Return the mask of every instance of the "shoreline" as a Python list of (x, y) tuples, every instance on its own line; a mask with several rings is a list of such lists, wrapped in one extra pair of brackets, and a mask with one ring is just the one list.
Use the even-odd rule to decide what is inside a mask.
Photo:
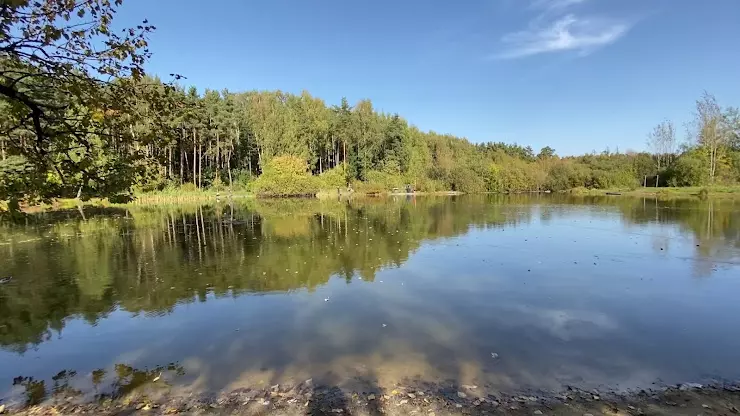
[[(705, 197), (710, 199), (719, 198), (740, 198), (740, 187), (736, 186), (716, 187), (671, 187), (624, 189), (615, 188), (605, 189), (594, 189), (576, 188), (565, 192), (575, 196), (610, 196), (647, 197), (661, 199), (678, 199), (682, 198), (693, 199), (697, 199)], [(704, 189), (706, 192), (705, 196), (701, 196)]]
[[(234, 200), (257, 199), (267, 200), (288, 199), (312, 199), (321, 200), (363, 198), (434, 196), (487, 195), (560, 195), (578, 197), (592, 197), (597, 196), (615, 198), (623, 197), (642, 198), (653, 198), (659, 200), (682, 199), (710, 199), (727, 200), (740, 199), (740, 187), (730, 186), (728, 187), (677, 187), (625, 189), (596, 189), (576, 188), (560, 192), (538, 191), (503, 193), (493, 193), (489, 192), (468, 194), (457, 191), (415, 192), (411, 193), (401, 192), (363, 193), (364, 192), (345, 193), (318, 192), (314, 197), (287, 196), (283, 197), (263, 197), (247, 192), (228, 192), (205, 191), (174, 193), (152, 193), (135, 195), (131, 201), (120, 203), (110, 201), (106, 198), (95, 197), (84, 201), (65, 198), (55, 199), (48, 203), (26, 206), (21, 205), (21, 213), (30, 214), (76, 209), (80, 207), (95, 207), (102, 208), (117, 207), (183, 205)], [(8, 212), (5, 201), (0, 201), (0, 214)], [(707, 191), (702, 195), (703, 190)]]
[(568, 389), (559, 393), (547, 392), (524, 392), (520, 394), (502, 394), (478, 386), (419, 382), (397, 386), (390, 391), (369, 387), (363, 391), (344, 390), (336, 386), (316, 384), (310, 379), (294, 385), (278, 385), (256, 388), (244, 388), (221, 394), (177, 395), (166, 393), (155, 396), (140, 391), (113, 399), (106, 397), (96, 401), (76, 402), (68, 391), (62, 391), (42, 404), (28, 407), (0, 403), (0, 414), (26, 416), (80, 414), (113, 415), (144, 414), (150, 415), (195, 414), (222, 415), (259, 415), (270, 414), (293, 415), (396, 415), (417, 414), (430, 416), (445, 415), (564, 415), (591, 416), (608, 415), (723, 415), (740, 413), (740, 385), (719, 383), (705, 386), (690, 383), (677, 386), (623, 393), (611, 391)]

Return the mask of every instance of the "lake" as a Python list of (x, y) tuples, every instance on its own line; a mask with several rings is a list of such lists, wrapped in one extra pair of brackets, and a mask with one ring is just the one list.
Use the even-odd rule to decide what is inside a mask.
[(2, 224), (0, 228), (0, 398), (40, 402), (51, 392), (75, 392), (89, 399), (105, 394), (121, 395), (157, 382), (179, 393), (224, 392), (255, 385), (266, 386), (309, 379), (343, 387), (392, 386), (409, 380), (474, 384), (500, 391), (560, 390), (568, 386), (625, 390), (660, 384), (738, 378), (740, 366), (740, 202), (729, 200), (661, 200), (623, 197), (577, 197), (562, 195), (483, 196), (428, 196), (346, 200), (234, 200), (200, 206), (93, 208), (33, 215), (22, 224)]

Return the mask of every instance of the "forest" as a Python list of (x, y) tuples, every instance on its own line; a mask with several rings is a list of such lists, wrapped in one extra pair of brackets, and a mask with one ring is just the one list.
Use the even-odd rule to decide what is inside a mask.
[(174, 73), (168, 82), (145, 74), (144, 66), (150, 55), (147, 38), (155, 28), (147, 22), (115, 34), (110, 25), (120, 1), (49, 1), (2, 3), (0, 31), (0, 200), (10, 201), (10, 206), (55, 198), (108, 197), (112, 200), (129, 200), (133, 195), (157, 191), (187, 192), (205, 189), (227, 192), (248, 192), (265, 196), (313, 195), (322, 191), (375, 193), (410, 188), (418, 191), (503, 192), (563, 191), (576, 188), (605, 189), (632, 189), (642, 186), (702, 186), (740, 183), (740, 113), (737, 108), (722, 105), (707, 91), (696, 102), (693, 121), (679, 131), (671, 121), (663, 121), (646, 134), (646, 151), (609, 151), (578, 156), (558, 156), (552, 146), (537, 150), (503, 140), (475, 144), (462, 137), (420, 130), (399, 115), (376, 110), (369, 98), (352, 104), (343, 98), (334, 106), (304, 91), (298, 95), (281, 91), (200, 91), (195, 87), (185, 87), (186, 78)]

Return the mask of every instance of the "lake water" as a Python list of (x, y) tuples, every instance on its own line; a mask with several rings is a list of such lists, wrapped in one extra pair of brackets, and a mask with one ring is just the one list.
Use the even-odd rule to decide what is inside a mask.
[(739, 378), (740, 366), (740, 202), (542, 195), (508, 196), (405, 197), (346, 201), (292, 200), (240, 200), (204, 206), (142, 207), (77, 210), (33, 216), (23, 225), (2, 224), (0, 234), (0, 348), (0, 399), (24, 393), (30, 401), (38, 401), (53, 390), (76, 391), (90, 398), (102, 393), (123, 394), (156, 380), (177, 392), (224, 392), (248, 386), (295, 382), (311, 378), (343, 387), (374, 385), (385, 387), (408, 380), (445, 381), (478, 385), (505, 392), (532, 389), (558, 390), (568, 386), (630, 389), (670, 383)]

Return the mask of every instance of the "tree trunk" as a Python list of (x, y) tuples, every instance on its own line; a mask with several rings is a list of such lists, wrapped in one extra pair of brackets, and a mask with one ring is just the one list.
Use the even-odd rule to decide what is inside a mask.
[(203, 148), (202, 144), (199, 144), (199, 162), (198, 166), (199, 174), (199, 187), (203, 188), (202, 187), (202, 168)]
[(229, 186), (230, 190), (232, 189), (233, 185), (232, 175), (230, 165), (231, 151), (229, 151), (228, 157), (226, 160), (228, 174), (229, 182)]
[(184, 184), (183, 183), (184, 177), (184, 154), (182, 141), (181, 140), (179, 148), (180, 154), (180, 185)]
[(252, 153), (250, 148), (248, 144), (247, 145), (247, 154), (249, 171), (250, 175), (253, 173), (252, 166), (252, 159), (251, 155)]
[(216, 135), (217, 142), (216, 145), (216, 154), (215, 159), (216, 175), (216, 179), (218, 182), (219, 178), (220, 158), (220, 140), (219, 133), (217, 130)]
[(197, 154), (196, 152), (197, 148), (196, 135), (196, 131), (197, 130), (193, 129), (193, 160), (192, 158), (193, 166), (193, 184), (197, 187), (197, 173), (196, 169), (197, 159)]

